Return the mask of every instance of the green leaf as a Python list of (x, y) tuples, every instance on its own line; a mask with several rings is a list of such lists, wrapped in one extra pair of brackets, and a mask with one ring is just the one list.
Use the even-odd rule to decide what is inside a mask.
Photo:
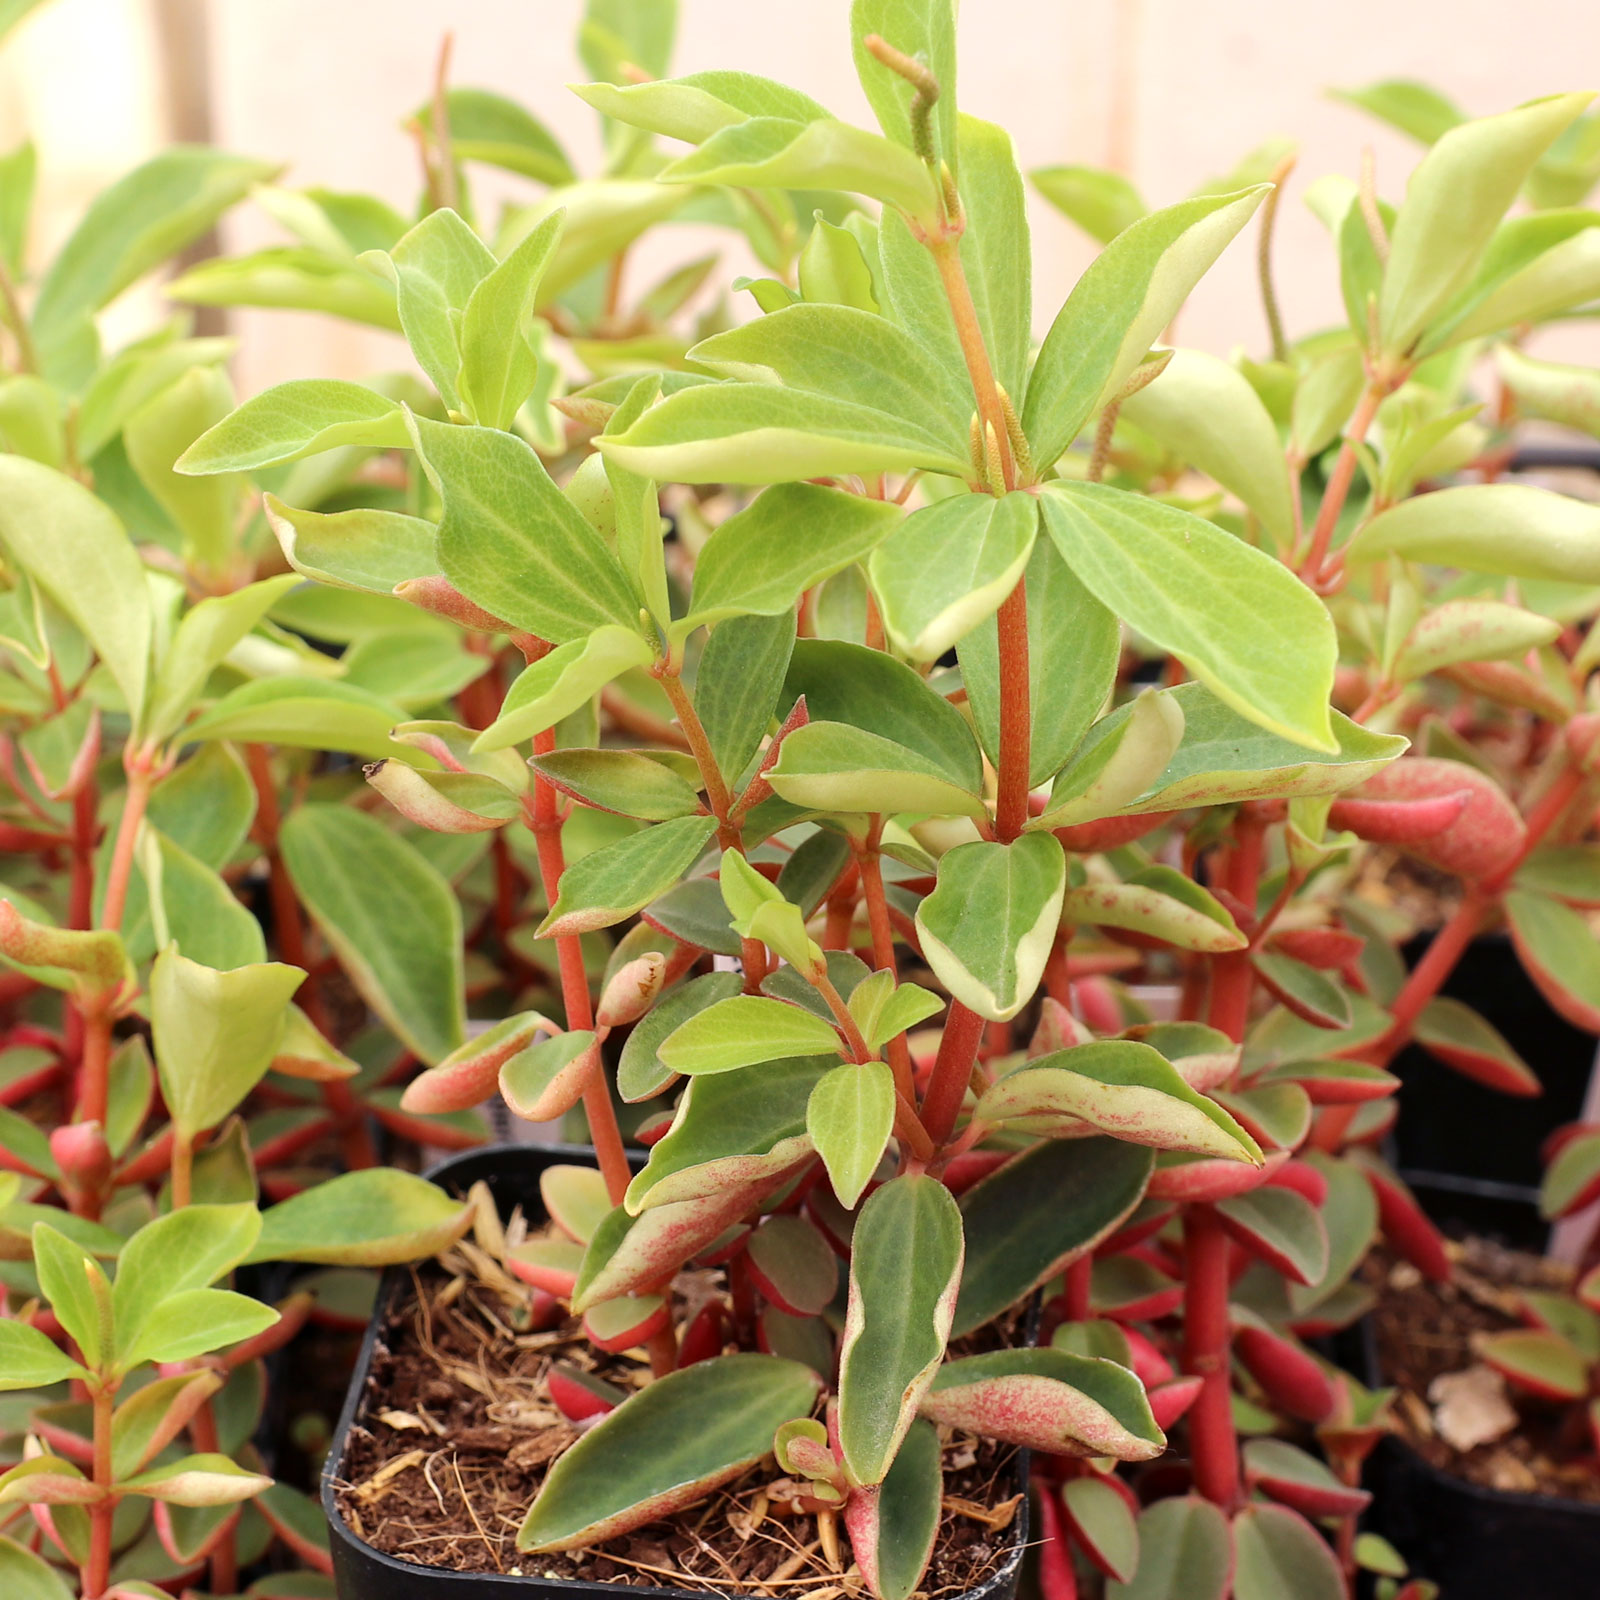
[(563, 874), (557, 899), (535, 935), (544, 938), (592, 931), (622, 921), (663, 893), (691, 868), (716, 830), (716, 818), (693, 816), (663, 822), (626, 836), (574, 862)]
[(253, 583), (225, 595), (212, 596), (191, 607), (185, 614), (160, 661), (142, 730), (149, 738), (164, 741), (177, 731), (189, 710), (202, 693), (210, 674), (245, 635), (251, 632), (280, 597), (299, 582), (293, 573)]
[(997, 381), (1016, 404), (1025, 390), (1032, 339), (1032, 295), (1030, 241), (1024, 188), (1009, 134), (1001, 126), (966, 115), (959, 117), (960, 189), (966, 224), (960, 244), (961, 258)]
[[(445, 96), (451, 149), (456, 160), (481, 162), (551, 185), (570, 183), (576, 176), (561, 146), (544, 124), (516, 102), (484, 88), (462, 87), (449, 89)], [(433, 105), (430, 101), (414, 112), (415, 120), (425, 131), (432, 131)]]
[[(676, 759), (677, 752), (650, 753), (609, 749), (569, 749), (533, 757), (530, 765), (558, 789), (589, 806), (655, 822), (695, 814), (701, 810), (696, 778), (686, 778)], [(696, 772), (691, 758), (683, 758), (689, 774)]]
[(913, 812), (978, 816), (984, 813), (984, 803), (975, 791), (953, 784), (944, 770), (922, 753), (847, 724), (815, 721), (786, 735), (777, 762), (766, 774), (775, 792), (793, 804), (817, 811), (898, 813)]
[(723, 378), (748, 383), (774, 383), (898, 419), (917, 418), (947, 455), (965, 458), (973, 405), (971, 387), (962, 367), (951, 368), (933, 359), (913, 336), (883, 316), (848, 306), (800, 303), (713, 336), (692, 347), (689, 358)]
[(958, 451), (930, 430), (877, 408), (767, 383), (725, 382), (686, 388), (666, 397), (623, 433), (597, 441), (604, 455), (647, 477), (685, 482), (776, 483), (802, 478), (928, 470), (964, 478), (971, 470), (965, 449)]
[(974, 1115), (987, 1122), (1019, 1122), (1030, 1132), (1060, 1137), (1091, 1127), (1135, 1143), (1260, 1164), (1260, 1146), (1223, 1107), (1193, 1089), (1157, 1050), (1133, 1040), (1104, 1040), (1055, 1052), (1003, 1077), (980, 1097)]
[(677, 884), (643, 910), (642, 921), (683, 943), (721, 955), (739, 956), (742, 948), (739, 935), (732, 929), (730, 918), (718, 881), (709, 877), (696, 877)]
[(401, 404), (360, 384), (336, 380), (295, 380), (274, 386), (249, 399), (193, 442), (176, 462), (176, 471), (193, 475), (253, 470), (265, 466), (283, 464), (341, 446), (360, 446), (382, 449), (405, 448), (411, 443)]
[(39, 1388), (85, 1375), (85, 1369), (66, 1355), (43, 1333), (23, 1322), (8, 1318), (0, 1321), (0, 1390)]
[[(1025, 572), (1029, 636), (1031, 737), (1030, 786), (1041, 785), (1061, 769), (1107, 701), (1115, 679), (1122, 641), (1116, 617), (1095, 599), (1072, 572), (1049, 539), (1035, 540)], [(999, 662), (996, 621), (991, 617), (980, 624), (959, 643), (958, 653), (971, 716), (991, 765), (998, 762), (1000, 713)]]
[(473, 1211), (432, 1183), (398, 1170), (373, 1168), (336, 1176), (268, 1209), (263, 1215), (260, 1236), (248, 1258), (250, 1262), (293, 1261), (333, 1265), (384, 1266), (425, 1259), (439, 1252), (469, 1228)]
[(1517, 660), (1559, 638), (1560, 622), (1495, 600), (1448, 600), (1430, 609), (1418, 621), (1395, 656), (1390, 673), (1396, 682), (1409, 681), (1464, 661)]
[(1526, 972), (1556, 1011), (1574, 1025), (1590, 1032), (1600, 1032), (1600, 944), (1583, 916), (1554, 898), (1529, 889), (1517, 888), (1505, 895), (1504, 902), (1516, 951)]
[(806, 1122), (808, 1133), (825, 1166), (836, 1197), (846, 1209), (854, 1209), (883, 1156), (895, 1119), (895, 1093), (892, 1072), (882, 1061), (842, 1065), (831, 1069), (815, 1086), (807, 1103)]
[(578, 52), (586, 68), (597, 77), (606, 77), (626, 64), (656, 79), (665, 75), (673, 47), (677, 18), (677, 0), (587, 0), (578, 36)]
[(401, 331), (393, 285), (356, 263), (299, 246), (279, 246), (236, 258), (209, 260), (196, 265), (165, 286), (166, 297), (184, 303), (224, 307), (246, 306), (319, 312), (397, 333)]
[(33, 314), (34, 333), (45, 375), (74, 387), (83, 375), (75, 350), (94, 313), (142, 276), (204, 234), (224, 211), (246, 195), (252, 186), (275, 176), (275, 166), (200, 146), (176, 146), (162, 152), (99, 193), (42, 278)]
[(1056, 484), (1042, 496), (1045, 524), (1063, 557), (1098, 599), (1148, 640), (1174, 654), (1221, 699), (1250, 720), (1312, 750), (1337, 750), (1327, 711), (1337, 649), (1333, 625), (1322, 602), (1278, 561), (1209, 523), (1172, 507), (1097, 484)]
[(174, 1293), (153, 1308), (133, 1346), (123, 1356), (123, 1365), (132, 1366), (148, 1361), (162, 1363), (183, 1361), (253, 1336), (276, 1324), (278, 1312), (252, 1297), (224, 1290), (197, 1288)]
[(1314, 1151), (1300, 1158), (1309, 1160), (1326, 1179), (1329, 1192), (1319, 1210), (1329, 1236), (1329, 1261), (1326, 1273), (1311, 1286), (1289, 1285), (1290, 1306), (1298, 1316), (1321, 1303), (1343, 1286), (1368, 1253), (1378, 1228), (1378, 1208), (1372, 1185), (1360, 1168), (1350, 1161), (1339, 1161)]
[(242, 1468), (226, 1455), (215, 1453), (199, 1453), (151, 1468), (118, 1484), (118, 1492), (131, 1492), (159, 1501), (185, 1506), (210, 1506), (231, 1505), (251, 1498), (272, 1485), (271, 1477)]
[(285, 821), (280, 836), (283, 859), (301, 900), (364, 999), (411, 1051), (428, 1064), (441, 1060), (464, 1041), (464, 1014), (460, 911), (452, 886), (412, 846), (369, 815), (333, 804), (303, 804)]
[(922, 1404), (922, 1414), (935, 1422), (1051, 1453), (1075, 1455), (1110, 1455), (1126, 1460), (1149, 1460), (1163, 1451), (1166, 1441), (1151, 1412), (1143, 1386), (1130, 1370), (1112, 1360), (1051, 1348), (1006, 1350), (955, 1359), (942, 1366)]
[(409, 420), (422, 458), (444, 501), (444, 515), (438, 531), (438, 550), (444, 573), (462, 592), (493, 615), (559, 645), (576, 640), (607, 624), (638, 629), (639, 605), (616, 559), (570, 501), (553, 485), (534, 451), (517, 436), (492, 429), (448, 425), (413, 416)]
[(478, 737), (472, 748), (479, 754), (508, 749), (555, 725), (590, 701), (604, 686), (631, 668), (647, 665), (656, 654), (634, 625), (605, 625), (582, 637), (561, 645), (527, 667), (513, 683), (504, 700), (499, 717)]
[(518, 1549), (540, 1551), (577, 1548), (609, 1538), (693, 1504), (767, 1455), (777, 1426), (811, 1411), (821, 1382), (815, 1373), (800, 1364), (761, 1354), (733, 1354), (702, 1361), (652, 1382), (590, 1428), (551, 1468), (518, 1534)]
[(908, 1600), (921, 1583), (941, 1521), (943, 1498), (942, 1454), (938, 1432), (927, 1420), (914, 1419), (881, 1486), (871, 1491), (854, 1493), (847, 1502), (846, 1519), (852, 1550), (873, 1594), (884, 1600)]
[(968, 1252), (951, 1336), (960, 1338), (986, 1323), (1087, 1252), (1116, 1229), (1140, 1201), (1154, 1163), (1149, 1150), (1117, 1139), (1093, 1137), (1086, 1139), (1043, 1141), (1016, 1157), (962, 1195), (961, 1210)]
[(937, 1014), (945, 1005), (941, 998), (918, 985), (909, 983), (896, 985), (891, 974), (884, 969), (864, 980), (849, 997), (849, 1008), (872, 1049), (881, 1048), (888, 1040)]
[(10, 1600), (72, 1600), (72, 1592), (58, 1571), (37, 1554), (8, 1538), (0, 1537), (0, 1583)]
[(672, 624), (672, 636), (681, 639), (696, 628), (743, 615), (775, 616), (791, 612), (804, 592), (824, 579), (868, 556), (902, 519), (899, 509), (892, 504), (809, 483), (775, 485), (716, 529), (697, 558), (688, 615)]
[(1319, 1283), (1327, 1271), (1329, 1248), (1327, 1232), (1316, 1209), (1306, 1197), (1288, 1188), (1266, 1185), (1249, 1192), (1217, 1201), (1216, 1207), (1230, 1233), (1256, 1255), (1296, 1283), (1309, 1284)]
[[(803, 912), (762, 876), (736, 851), (725, 851), (720, 861), (719, 888), (730, 912), (734, 930), (744, 937), (764, 941), (806, 980), (825, 971), (824, 953), (806, 933)], [(804, 1003), (810, 1003), (817, 997), (807, 991)]]
[(836, 1029), (809, 1011), (761, 996), (740, 995), (720, 1002), (686, 1020), (659, 1046), (658, 1056), (672, 1071), (692, 1076), (723, 1072), (761, 1062), (840, 1050), (840, 1040)]
[(1333, 89), (1328, 91), (1331, 97), (1358, 107), (1425, 145), (1432, 145), (1446, 133), (1466, 120), (1465, 114), (1450, 100), (1427, 84), (1413, 80), (1388, 79), (1354, 90)]
[(1138, 1519), (1139, 1567), (1131, 1582), (1112, 1581), (1108, 1586), (1108, 1600), (1229, 1600), (1234, 1574), (1233, 1544), (1226, 1516), (1218, 1507), (1194, 1494), (1159, 1500), (1141, 1512)]
[(1540, 1212), (1548, 1221), (1564, 1216), (1587, 1205), (1600, 1171), (1600, 1134), (1581, 1133), (1564, 1142), (1545, 1170), (1540, 1190)]
[(712, 630), (701, 653), (694, 684), (694, 703), (719, 770), (737, 783), (769, 730), (793, 651), (796, 627), (792, 613), (785, 611), (773, 616), (730, 617)]
[(721, 128), (695, 150), (664, 167), (658, 175), (661, 182), (706, 184), (753, 188), (842, 190), (865, 194), (932, 223), (936, 215), (934, 186), (927, 169), (911, 152), (868, 132), (828, 117), (801, 123), (783, 117), (763, 116)]
[(1287, 1507), (1259, 1503), (1248, 1506), (1233, 1519), (1233, 1535), (1236, 1564), (1233, 1591), (1236, 1600), (1278, 1600), (1289, 1594), (1297, 1600), (1341, 1600), (1348, 1592), (1343, 1574), (1327, 1542), (1305, 1518)]
[(849, 230), (829, 222), (819, 212), (800, 254), (797, 276), (802, 299), (813, 304), (841, 305), (876, 314), (879, 310), (873, 290), (872, 270), (866, 258), (861, 241)]
[(1129, 226), (1097, 257), (1074, 288), (1046, 336), (1029, 380), (1021, 419), (1037, 463), (1054, 464), (1090, 418), (1114, 398), (1196, 284), (1261, 203), (1268, 186), (1262, 185), (1237, 194), (1199, 197), (1156, 212)]
[(500, 1093), (514, 1114), (529, 1121), (544, 1122), (563, 1116), (575, 1106), (600, 1065), (596, 1035), (588, 1030), (575, 1030), (534, 1042), (501, 1064), (498, 1077)]
[(508, 429), (536, 383), (538, 359), (528, 334), (540, 280), (559, 243), (563, 218), (557, 211), (548, 216), (471, 290), (460, 324), (461, 363), (459, 377), (462, 394), (474, 420), (484, 427)]
[(926, 67), (939, 85), (939, 96), (928, 116), (932, 147), (930, 153), (956, 168), (956, 84), (957, 64), (955, 6), (948, 0), (853, 0), (850, 21), (853, 57), (863, 90), (885, 135), (910, 151), (917, 149), (911, 118), (914, 88), (907, 80), (876, 59), (863, 43), (872, 34)]
[(773, 1062), (690, 1080), (668, 1133), (652, 1146), (646, 1166), (631, 1182), (625, 1201), (629, 1213), (718, 1193), (731, 1186), (749, 1184), (792, 1171), (810, 1156), (813, 1147), (805, 1128), (808, 1098), (824, 1072), (838, 1064), (836, 1055)]
[(801, 122), (826, 118), (827, 110), (801, 92), (770, 79), (738, 71), (712, 70), (666, 80), (624, 84), (596, 83), (572, 86), (574, 94), (598, 111), (632, 127), (697, 144), (721, 129), (755, 117), (779, 117)]
[(916, 922), (925, 958), (946, 988), (964, 1004), (990, 1020), (1007, 1020), (1017, 1013), (1035, 993), (1058, 928), (1065, 885), (1065, 855), (1052, 835), (1034, 832), (1008, 844), (979, 841), (958, 846), (940, 858), (937, 886), (918, 907)]
[(301, 968), (280, 964), (255, 964), (220, 973), (184, 957), (170, 944), (157, 958), (150, 976), (150, 1006), (161, 1091), (177, 1131), (188, 1140), (219, 1123), (241, 1102), (267, 1070), (278, 1046), (289, 1001), (306, 975)]
[(435, 524), (397, 512), (365, 507), (324, 514), (291, 507), (270, 494), (263, 496), (263, 511), (290, 565), (301, 575), (334, 587), (387, 595), (403, 582), (436, 574), (438, 567)]
[(1600, 583), (1600, 510), (1585, 502), (1546, 490), (1511, 483), (1450, 488), (1409, 499), (1381, 512), (1364, 525), (1348, 547), (1350, 561), (1365, 563), (1392, 553), (1407, 559), (1525, 578), (1589, 584)]
[(74, 479), (18, 455), (0, 456), (0, 545), (87, 637), (119, 686), (131, 717), (138, 718), (146, 693), (153, 626), (144, 568), (126, 532), (108, 507)]
[(1215, 954), (1246, 948), (1249, 942), (1226, 909), (1200, 886), (1171, 867), (1155, 866), (1139, 871), (1129, 883), (1097, 880), (1066, 892), (1061, 915), (1066, 922), (1132, 929), (1183, 948)]
[(253, 1204), (209, 1205), (191, 1205), (145, 1224), (129, 1241), (120, 1254), (112, 1295), (116, 1360), (124, 1370), (137, 1362), (147, 1327), (166, 1304), (191, 1291), (204, 1290), (247, 1258), (261, 1231), (261, 1218)]
[(963, 1256), (962, 1218), (954, 1199), (940, 1181), (924, 1176), (900, 1176), (878, 1188), (861, 1208), (852, 1236), (849, 1302), (840, 1358), (838, 1434), (845, 1470), (853, 1484), (869, 1486), (882, 1482), (943, 1357), (961, 1275)]
[(1191, 466), (1210, 477), (1254, 512), (1280, 548), (1287, 548), (1295, 534), (1295, 522), (1286, 460), (1275, 423), (1258, 394), (1237, 366), (1198, 350), (1177, 350), (1156, 379), (1123, 401), (1120, 414)]
[(1027, 566), (1039, 525), (1035, 497), (1016, 491), (1000, 498), (978, 494), (958, 495), (917, 511), (873, 551), (869, 571), (885, 626), (897, 648), (917, 661), (934, 661), (995, 613), (1012, 591)]
[(391, 739), (390, 732), (407, 714), (398, 706), (353, 685), (318, 678), (285, 676), (250, 681), (225, 695), (200, 716), (180, 729), (179, 743), (220, 740), (267, 743), (300, 748), (329, 749), (367, 759), (418, 760), (416, 751)]
[(1135, 186), (1125, 177), (1111, 170), (1079, 166), (1058, 166), (1033, 170), (1029, 175), (1041, 195), (1099, 244), (1109, 244), (1115, 237), (1147, 214), (1149, 208)]
[(616, 1077), (618, 1094), (627, 1103), (652, 1098), (668, 1086), (676, 1075), (660, 1056), (660, 1045), (686, 1020), (712, 1006), (740, 993), (743, 977), (736, 972), (714, 972), (698, 977), (667, 993), (633, 1028), (623, 1046)]
[(1471, 278), (1498, 224), (1540, 155), (1589, 103), (1590, 94), (1565, 94), (1532, 101), (1512, 111), (1466, 123), (1443, 134), (1414, 169), (1392, 235), (1379, 304), (1379, 336), (1385, 353), (1405, 357), (1436, 315)]

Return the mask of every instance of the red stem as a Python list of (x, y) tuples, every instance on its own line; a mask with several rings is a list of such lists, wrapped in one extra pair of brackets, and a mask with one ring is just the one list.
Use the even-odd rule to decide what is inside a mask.
[(1312, 536), (1311, 547), (1301, 567), (1302, 576), (1313, 582), (1317, 579), (1326, 559), (1331, 539), (1349, 492), (1357, 463), (1357, 446), (1364, 440), (1387, 389), (1369, 380), (1349, 424), (1333, 471), (1322, 499)]
[[(87, 1560), (81, 1572), (82, 1600), (99, 1600), (109, 1582), (115, 1503), (108, 1494), (89, 1508), (90, 1538)], [(92, 1397), (93, 1415), (93, 1482), (103, 1490), (109, 1491), (113, 1482), (112, 1437), (114, 1393), (97, 1384)]]
[[(882, 817), (875, 817), (866, 845), (857, 851), (860, 876), (872, 937), (875, 969), (887, 971), (898, 980), (894, 936), (882, 874), (881, 857), (877, 847), (882, 831)], [(886, 1053), (901, 1100), (910, 1105), (915, 1105), (914, 1080), (907, 1037), (901, 1032), (888, 1041)]]
[(1089, 1320), (1091, 1313), (1091, 1284), (1093, 1260), (1092, 1255), (1085, 1255), (1067, 1267), (1065, 1277), (1066, 1318), (1069, 1322), (1080, 1322)]
[(1189, 1414), (1195, 1486), (1205, 1497), (1229, 1512), (1236, 1505), (1239, 1493), (1238, 1455), (1231, 1410), (1228, 1319), (1229, 1253), (1227, 1236), (1212, 1206), (1192, 1203), (1183, 1212), (1186, 1265), (1184, 1371), (1202, 1378), (1202, 1389)]
[(952, 1000), (921, 1113), (922, 1123), (936, 1149), (949, 1141), (970, 1080), (985, 1026), (985, 1020), (958, 1000)]
[(1031, 723), (1026, 586), (1022, 578), (997, 612), (1000, 673), (1000, 742), (995, 829), (1001, 842), (1016, 840), (1028, 819), (1029, 770), (1031, 759)]

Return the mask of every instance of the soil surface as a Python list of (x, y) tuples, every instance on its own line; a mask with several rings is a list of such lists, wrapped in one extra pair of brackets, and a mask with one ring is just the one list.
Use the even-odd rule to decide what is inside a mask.
[[(1383, 1380), (1399, 1390), (1393, 1413), (1399, 1434), (1431, 1464), (1458, 1477), (1495, 1489), (1600, 1502), (1600, 1484), (1582, 1407), (1550, 1403), (1493, 1382), (1471, 1349), (1472, 1335), (1528, 1326), (1515, 1307), (1518, 1288), (1566, 1291), (1573, 1281), (1568, 1268), (1476, 1238), (1449, 1245), (1456, 1265), (1452, 1283), (1430, 1284), (1412, 1267), (1379, 1250), (1368, 1260), (1363, 1274), (1380, 1295), (1374, 1316), (1379, 1370)], [(1472, 1372), (1473, 1407), (1491, 1418), (1510, 1402), (1509, 1430), (1468, 1449), (1456, 1448), (1444, 1435), (1453, 1431), (1440, 1406), (1452, 1375)]]
[[(525, 1556), (516, 1550), (516, 1532), (550, 1465), (579, 1435), (550, 1401), (545, 1378), (556, 1360), (591, 1371), (624, 1389), (637, 1389), (650, 1377), (642, 1351), (608, 1357), (589, 1345), (576, 1318), (546, 1331), (525, 1331), (527, 1292), (469, 1241), (413, 1275), (412, 1289), (396, 1298), (377, 1347), (364, 1400), (341, 1464), (340, 1507), (353, 1532), (398, 1559), (456, 1571), (612, 1582), (629, 1586), (828, 1600), (866, 1595), (840, 1518), (808, 1514), (793, 1503), (799, 1487), (781, 1476), (771, 1458), (691, 1509), (580, 1552)], [(1014, 1448), (944, 1430), (945, 1510), (921, 1597), (962, 1593), (982, 1583), (1013, 1552), (1018, 1494)], [(682, 1313), (724, 1293), (719, 1271), (682, 1273), (674, 1286)], [(1020, 1311), (953, 1347), (960, 1354), (1022, 1343)]]

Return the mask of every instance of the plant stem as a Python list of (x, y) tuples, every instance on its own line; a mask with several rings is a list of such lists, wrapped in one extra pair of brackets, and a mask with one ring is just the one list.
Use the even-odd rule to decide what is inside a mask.
[[(885, 970), (898, 980), (893, 928), (890, 920), (878, 846), (882, 831), (882, 816), (876, 816), (865, 846), (857, 848), (857, 860), (873, 943), (874, 967)], [(888, 1041), (886, 1053), (900, 1098), (907, 1104), (915, 1105), (915, 1093), (908, 1041), (902, 1032)]]
[(1226, 1511), (1231, 1511), (1238, 1500), (1239, 1486), (1237, 1447), (1231, 1411), (1228, 1300), (1229, 1277), (1228, 1238), (1216, 1213), (1209, 1204), (1197, 1203), (1184, 1208), (1184, 1231), (1186, 1267), (1183, 1370), (1202, 1379), (1202, 1389), (1189, 1414), (1194, 1476), (1197, 1490)]
[(1283, 185), (1296, 162), (1298, 156), (1293, 152), (1282, 160), (1272, 174), (1273, 187), (1263, 202), (1258, 241), (1258, 272), (1263, 305), (1268, 325), (1273, 359), (1279, 363), (1288, 362), (1288, 346), (1272, 277), (1271, 256), (1275, 225)]
[(998, 838), (1005, 844), (1017, 839), (1029, 817), (1028, 801), (1031, 758), (1031, 707), (1029, 646), (1025, 579), (1021, 577), (997, 614), (1000, 685), (1000, 740), (995, 827)]
[(951, 1000), (938, 1054), (921, 1110), (922, 1123), (936, 1149), (948, 1143), (970, 1080), (985, 1026), (985, 1020), (958, 1000)]
[(825, 972), (812, 980), (818, 991), (827, 1002), (852, 1054), (852, 1059), (858, 1064), (872, 1059), (872, 1053), (846, 1003)]
[[(631, 1175), (603, 1070), (596, 1070), (584, 1090), (583, 1101), (599, 1163), (613, 1207), (621, 1204)], [(534, 775), (533, 824), (542, 881), (548, 904), (555, 905), (565, 867), (556, 791), (545, 777)], [(560, 935), (556, 941), (567, 1027), (574, 1030), (593, 1028), (593, 1010), (579, 935)], [(533, 744), (535, 755), (551, 753), (555, 747), (554, 729), (536, 735)]]
[(108, 1000), (103, 999), (82, 1006), (83, 1032), (82, 1054), (80, 1059), (76, 1100), (76, 1120), (99, 1122), (104, 1128), (108, 1107), (108, 1071), (111, 1052), (112, 1020)]
[(1370, 377), (1345, 433), (1336, 463), (1321, 501), (1309, 551), (1299, 571), (1309, 583), (1317, 580), (1325, 562), (1332, 536), (1348, 495), (1357, 464), (1357, 446), (1364, 441), (1378, 408), (1388, 391), (1387, 387)]
[(1004, 490), (1018, 488), (1017, 473), (1005, 413), (960, 253), (960, 229), (926, 241), (935, 261), (949, 304), (979, 413), (987, 429), (993, 430), (1001, 462)]
[(102, 928), (119, 931), (123, 917), (139, 827), (144, 817), (154, 779), (150, 761), (135, 754), (127, 766), (127, 788), (124, 805), (113, 847), (99, 922)]
[(175, 1211), (186, 1207), (191, 1203), (193, 1142), (189, 1136), (174, 1128), (171, 1150), (171, 1208)]
[(662, 670), (658, 677), (697, 764), (711, 811), (722, 826), (728, 823), (731, 805), (731, 796), (718, 766), (707, 735), (679, 673)]
[(38, 371), (37, 356), (28, 320), (22, 306), (17, 287), (4, 260), (0, 258), (0, 305), (3, 309), (3, 320), (10, 328), (16, 341), (19, 372), (33, 373)]
[(112, 1428), (114, 1393), (102, 1382), (95, 1382), (92, 1393), (93, 1427), (93, 1481), (105, 1496), (89, 1507), (90, 1532), (88, 1558), (81, 1572), (82, 1600), (99, 1600), (109, 1581), (115, 1503), (108, 1494), (114, 1481), (112, 1461)]
[(1091, 1315), (1091, 1299), (1090, 1295), (1093, 1260), (1092, 1254), (1087, 1254), (1067, 1267), (1065, 1277), (1066, 1318), (1069, 1322), (1087, 1321)]
[[(1238, 1043), (1243, 1037), (1254, 987), (1254, 975), (1250, 948), (1218, 955), (1213, 962), (1209, 1023)], [(1247, 810), (1242, 810), (1233, 825), (1234, 847), (1226, 867), (1228, 891), (1253, 915), (1262, 859), (1264, 824)]]

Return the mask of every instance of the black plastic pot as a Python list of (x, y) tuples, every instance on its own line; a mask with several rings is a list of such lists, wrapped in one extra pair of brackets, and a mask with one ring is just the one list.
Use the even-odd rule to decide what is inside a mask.
[[(1402, 1439), (1392, 1436), (1382, 1440), (1365, 1467), (1363, 1482), (1374, 1498), (1362, 1521), (1363, 1528), (1383, 1535), (1405, 1557), (1413, 1572), (1440, 1585), (1444, 1600), (1573, 1600), (1600, 1592), (1600, 1504), (1490, 1489), (1433, 1467)], [(1475, 1197), (1476, 1233), (1512, 1242), (1539, 1227), (1536, 1210), (1525, 1202), (1481, 1193)], [(1384, 1383), (1370, 1317), (1351, 1332), (1360, 1343), (1341, 1350), (1353, 1370), (1362, 1370), (1369, 1387)]]
[[(457, 1572), (401, 1561), (360, 1540), (342, 1517), (335, 1492), (348, 1438), (361, 1409), (377, 1343), (397, 1295), (410, 1290), (409, 1272), (392, 1268), (385, 1276), (352, 1378), (322, 1477), (322, 1504), (330, 1529), (335, 1582), (340, 1600), (527, 1600), (531, 1596), (549, 1596), (556, 1600), (577, 1600), (584, 1596), (650, 1596), (660, 1600), (738, 1600), (733, 1591), (692, 1591), (674, 1588), (646, 1589), (615, 1583)], [(587, 1147), (506, 1145), (472, 1151), (443, 1162), (427, 1176), (451, 1191), (463, 1194), (477, 1181), (485, 1182), (503, 1214), (518, 1205), (531, 1220), (543, 1219), (538, 1180), (546, 1167), (560, 1163), (593, 1164), (593, 1151)], [(1027, 1500), (1024, 1496), (1014, 1523), (1014, 1548), (1002, 1567), (981, 1585), (956, 1600), (1014, 1600), (1027, 1541)], [(1017, 1456), (1017, 1491), (1027, 1487), (1027, 1455)]]

